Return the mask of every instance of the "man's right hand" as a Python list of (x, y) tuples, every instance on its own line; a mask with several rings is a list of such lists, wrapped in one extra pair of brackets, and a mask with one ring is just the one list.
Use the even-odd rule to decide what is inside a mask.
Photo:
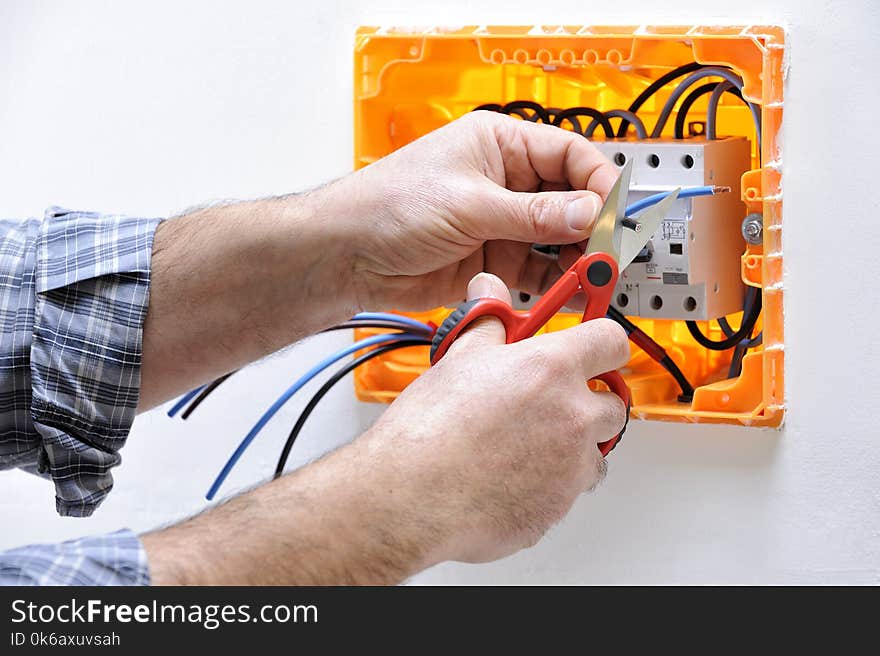
[[(407, 388), (363, 440), (375, 468), (387, 461), (409, 481), (423, 481), (411, 500), (432, 517), (442, 538), (436, 560), (491, 561), (536, 543), (549, 527), (564, 516), (581, 492), (592, 490), (604, 477), (606, 464), (596, 445), (615, 436), (625, 423), (625, 406), (615, 394), (591, 391), (584, 381), (624, 365), (630, 357), (626, 334), (616, 323), (602, 319), (506, 346), (504, 327), (498, 319), (485, 317), (458, 338), (441, 361)], [(494, 297), (510, 304), (509, 291), (498, 278), (482, 272), (469, 283), (468, 298)]]
[[(321, 460), (182, 524), (144, 537), (154, 583), (285, 584), (397, 583), (427, 567), (449, 559), (476, 562), (499, 558), (536, 543), (549, 527), (563, 517), (580, 494), (595, 487), (605, 473), (605, 463), (596, 445), (618, 434), (625, 422), (625, 407), (615, 394), (590, 392), (585, 380), (623, 365), (630, 355), (626, 335), (616, 323), (601, 319), (506, 346), (503, 325), (495, 318), (484, 318), (464, 332), (439, 363), (410, 385), (366, 434)], [(481, 273), (469, 284), (469, 298), (494, 296), (510, 303), (509, 292), (496, 277)]]

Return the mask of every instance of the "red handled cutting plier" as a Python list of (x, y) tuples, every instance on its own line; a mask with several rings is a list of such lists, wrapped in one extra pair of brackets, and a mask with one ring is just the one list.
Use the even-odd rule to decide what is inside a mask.
[[(631, 159), (626, 164), (608, 196), (595, 224), (585, 252), (528, 311), (518, 312), (505, 302), (490, 298), (473, 299), (462, 304), (450, 314), (437, 330), (432, 342), (430, 355), (432, 365), (442, 358), (451, 344), (465, 328), (478, 318), (489, 316), (497, 317), (505, 327), (507, 343), (514, 343), (532, 336), (579, 292), (583, 292), (586, 298), (586, 306), (581, 321), (587, 321), (605, 316), (620, 272), (625, 269), (646, 245), (677, 198), (679, 190), (675, 190), (660, 202), (644, 210), (637, 217), (627, 217), (625, 212), (632, 168)], [(596, 376), (627, 405), (627, 417), (631, 406), (631, 393), (621, 376), (616, 370)], [(625, 426), (617, 436), (598, 445), (603, 457), (611, 451), (623, 435)]]

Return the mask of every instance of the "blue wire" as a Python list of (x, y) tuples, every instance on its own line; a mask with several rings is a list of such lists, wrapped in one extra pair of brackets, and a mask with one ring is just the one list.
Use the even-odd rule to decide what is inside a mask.
[(392, 321), (406, 325), (412, 328), (431, 333), (435, 331), (429, 325), (406, 316), (391, 313), (375, 312), (363, 312), (353, 316), (351, 320), (369, 320)]
[(167, 412), (167, 416), (173, 417), (206, 387), (202, 385), (188, 392), (182, 396), (180, 398)]
[(393, 334), (382, 334), (363, 339), (348, 346), (318, 363), (308, 371), (281, 395), (260, 418), (250, 431), (243, 439), (230, 457), (217, 477), (206, 495), (207, 500), (212, 500), (234, 466), (254, 439), (268, 422), (288, 400), (306, 384), (325, 369), (346, 356), (360, 350), (380, 344), (394, 342), (413, 338), (411, 333), (395, 333)]
[[(661, 201), (668, 196), (670, 192), (661, 192), (641, 199), (628, 206), (625, 211), (626, 216), (631, 216)], [(679, 192), (678, 198), (682, 199), (696, 197), (714, 195), (715, 191), (715, 186), (696, 186), (692, 187), (682, 188)]]
[[(433, 335), (434, 329), (426, 324), (402, 315), (387, 313), (369, 313), (365, 312), (352, 317), (353, 321), (361, 320), (366, 321), (372, 320), (393, 321), (400, 324), (400, 330), (405, 330), (408, 328), (417, 329)], [(177, 403), (168, 410), (167, 416), (174, 417), (190, 401), (206, 387), (203, 385), (192, 390), (181, 396)]]

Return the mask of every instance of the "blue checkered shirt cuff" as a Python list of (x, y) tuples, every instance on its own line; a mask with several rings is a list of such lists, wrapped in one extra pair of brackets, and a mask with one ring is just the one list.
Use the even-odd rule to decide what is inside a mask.
[(111, 534), (83, 538), (56, 544), (44, 544), (21, 547), (0, 553), (0, 585), (62, 585), (93, 586), (150, 585), (150, 580), (146, 554), (138, 537), (129, 530), (125, 529)]

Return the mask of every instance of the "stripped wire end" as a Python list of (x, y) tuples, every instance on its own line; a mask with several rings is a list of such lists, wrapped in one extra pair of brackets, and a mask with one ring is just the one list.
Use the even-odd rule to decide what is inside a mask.
[(717, 185), (713, 187), (713, 194), (728, 193), (732, 191), (731, 187), (729, 186), (719, 186)]

